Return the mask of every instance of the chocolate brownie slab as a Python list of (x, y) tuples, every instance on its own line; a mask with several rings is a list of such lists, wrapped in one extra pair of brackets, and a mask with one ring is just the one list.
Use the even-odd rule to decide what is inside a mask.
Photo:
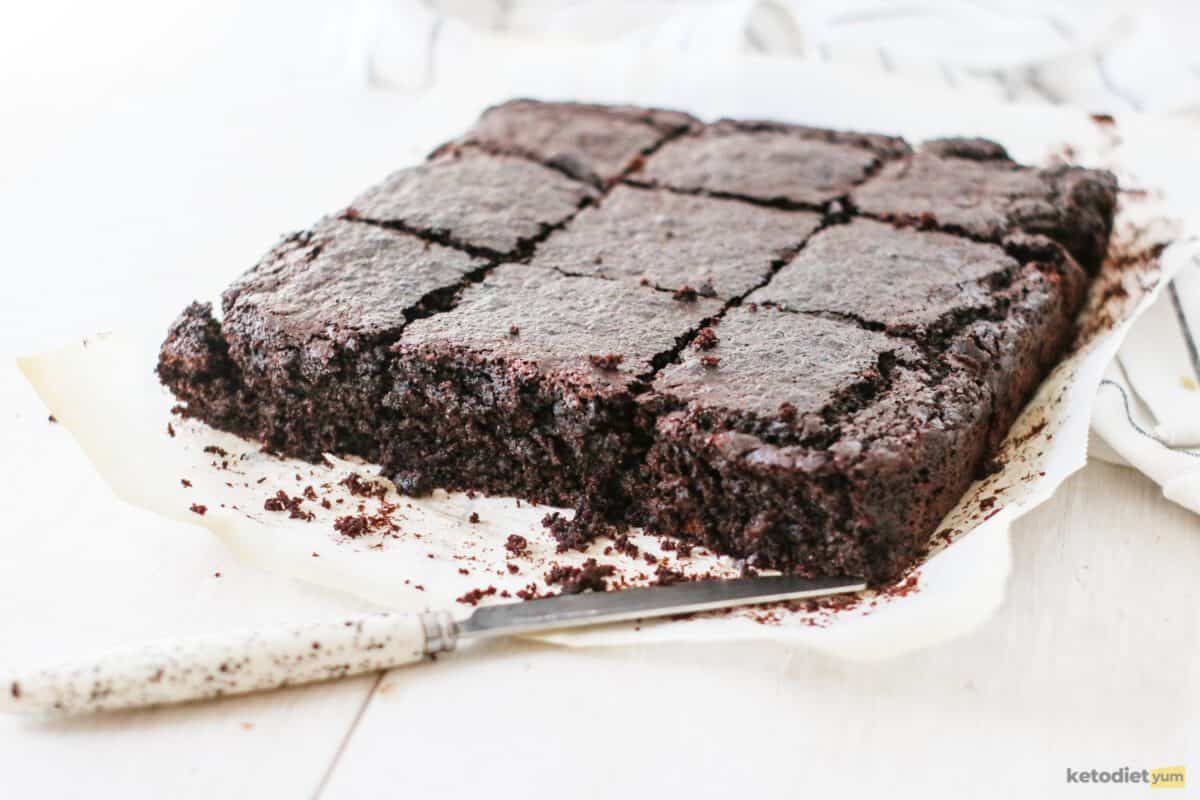
[(437, 155), (460, 145), (475, 145), (490, 151), (524, 156), (561, 170), (574, 177), (599, 183), (615, 180), (663, 141), (699, 123), (689, 115), (672, 111), (624, 106), (606, 106), (578, 103), (548, 103), (529, 100), (514, 100), (487, 109), (476, 124), (458, 141), (438, 149)]
[(753, 123), (724, 120), (669, 142), (645, 162), (644, 168), (632, 174), (631, 181), (689, 192), (699, 192), (791, 207), (814, 208), (842, 197), (877, 170), (882, 162), (907, 154), (908, 146), (898, 138), (761, 122)]
[(223, 296), (224, 322), (217, 324), (208, 305), (193, 304), (172, 328), (160, 354), (159, 375), (187, 405), (187, 413), (222, 428), (261, 439), (274, 449), (317, 461), (325, 451), (376, 457), (387, 347), (409, 321), (446, 306), (456, 290), (488, 262), (404, 233), (355, 222), (325, 220), (308, 230), (285, 238), (255, 267), (236, 281)]
[(600, 203), (584, 210), (563, 230), (540, 247), (533, 264), (570, 273), (647, 282), (662, 289), (677, 290), (689, 286), (707, 295), (730, 298), (745, 294), (765, 281), (773, 268), (787, 260), (821, 224), (821, 216), (811, 212), (771, 209), (725, 199), (677, 194), (663, 190), (618, 186)]
[[(1112, 176), (1075, 168), (1037, 170), (1013, 164), (996, 144), (980, 140), (934, 141), (913, 154), (901, 139), (768, 123), (721, 122), (707, 127), (675, 112), (522, 101), (491, 110), (472, 133), (363, 194), (341, 215), (285, 240), (225, 293), (220, 323), (207, 305), (192, 304), (171, 329), (160, 356), (159, 373), (194, 417), (314, 461), (327, 451), (375, 460), (408, 493), (440, 487), (479, 490), (575, 507), (585, 526), (636, 522), (766, 566), (816, 573), (855, 572), (885, 582), (914, 561), (938, 522), (992, 455), (1014, 418), (1066, 346), (1087, 282), (1106, 245), (1113, 208)], [(587, 529), (555, 530), (565, 545), (585, 543)]]
[(467, 289), (453, 310), (412, 323), (394, 346), (393, 388), (384, 402), (397, 427), (382, 456), (405, 490), (422, 490), (438, 486), (475, 489), (570, 506), (620, 503), (614, 493), (618, 474), (634, 465), (646, 446), (633, 414), (635, 393), (654, 370), (673, 355), (689, 335), (722, 308), (714, 299), (677, 300), (669, 293), (622, 282), (567, 276), (525, 264), (501, 265), (481, 283)]
[(911, 156), (887, 164), (876, 178), (852, 191), (851, 202), (861, 213), (884, 219), (938, 228), (994, 243), (1015, 232), (1042, 234), (1061, 243), (1088, 272), (1097, 271), (1106, 251), (1116, 199), (1117, 185), (1111, 173), (1068, 166), (1038, 169), (1015, 164), (1000, 145), (981, 139), (948, 139), (929, 142)]
[(431, 239), (494, 258), (527, 255), (532, 245), (598, 195), (593, 187), (523, 158), (494, 155), (475, 149), (456, 149), (426, 163), (393, 173), (383, 182), (360, 195), (351, 204), (347, 216), (412, 231)]

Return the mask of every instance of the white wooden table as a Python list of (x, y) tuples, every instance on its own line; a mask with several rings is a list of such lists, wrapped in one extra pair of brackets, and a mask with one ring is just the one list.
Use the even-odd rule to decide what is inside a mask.
[[(1200, 769), (1200, 520), (1161, 499), (1155, 486), (1128, 470), (1094, 462), (1016, 528), (1009, 599), (994, 618), (964, 639), (887, 662), (857, 665), (771, 645), (664, 646), (582, 652), (501, 642), (379, 677), (196, 706), (54, 722), (0, 718), (0, 797), (418, 797), (685, 794), (703, 796), (1056, 796), (1066, 791), (1065, 769), (1185, 765)], [(65, 128), (43, 107), (30, 118), (10, 103), (0, 119), (14, 135), (0, 154), (0, 217), (6, 224), (0, 353), (23, 352), (90, 331), (164, 320), (193, 297), (210, 297), (297, 220), (311, 219), (412, 154), (388, 148), (418, 111), (404, 98), (330, 91), (277, 95), (252, 77), (212, 95), (212, 83), (187, 74), (99, 109), (64, 110)], [(121, 642), (343, 612), (359, 603), (241, 565), (202, 528), (168, 522), (114, 501), (102, 483), (85, 477), (63, 489), (61, 505), (29, 509), (0, 492), (0, 668)], [(82, 456), (61, 430), (38, 452), (5, 451), (0, 478), (31, 470), (83, 469)], [(10, 430), (49, 424), (26, 388), (8, 373), (0, 382), (0, 406)], [(1121, 796), (1132, 789), (1089, 787), (1088, 796)]]

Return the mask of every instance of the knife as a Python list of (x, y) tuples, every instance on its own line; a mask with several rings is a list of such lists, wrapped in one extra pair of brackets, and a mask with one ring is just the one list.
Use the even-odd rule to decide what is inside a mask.
[(376, 613), (347, 619), (202, 638), (168, 641), (110, 653), (86, 662), (43, 669), (0, 680), (0, 711), (74, 714), (186, 702), (298, 685), (388, 669), (422, 660), (424, 656), (454, 650), (459, 639), (498, 637), (697, 612), (859, 591), (866, 587), (860, 579), (771, 576), (718, 581), (709, 580), (612, 592), (563, 595), (517, 603), (481, 607), (460, 622), (446, 610), (420, 613)]

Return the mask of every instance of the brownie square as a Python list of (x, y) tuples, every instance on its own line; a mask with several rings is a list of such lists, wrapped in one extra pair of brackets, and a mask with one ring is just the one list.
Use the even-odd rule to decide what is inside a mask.
[(716, 329), (720, 341), (704, 349), (693, 347), (655, 379), (656, 428), (640, 481), (651, 489), (642, 495), (641, 522), (654, 531), (667, 532), (747, 560), (750, 565), (821, 574), (860, 574), (877, 580), (893, 574), (915, 553), (917, 529), (926, 538), (937, 520), (925, 512), (931, 493), (950, 480), (961, 494), (961, 473), (970, 474), (983, 441), (987, 415), (984, 388), (958, 372), (934, 381), (912, 343), (840, 321), (764, 308), (755, 312), (743, 306), (728, 313)]
[(907, 144), (897, 138), (770, 123), (750, 123), (724, 120), (669, 142), (648, 159), (643, 169), (630, 176), (632, 181), (688, 192), (702, 192), (788, 207), (817, 208), (846, 195), (850, 190), (870, 176), (884, 160), (896, 158), (908, 152)]
[(468, 288), (454, 309), (410, 324), (394, 347), (393, 388), (385, 404), (398, 423), (383, 455), (404, 488), (419, 490), (439, 486), (476, 489), (568, 506), (622, 503), (615, 491), (619, 474), (637, 461), (645, 445), (633, 412), (635, 394), (654, 371), (671, 358), (689, 336), (722, 308), (712, 299), (677, 300), (669, 293), (619, 282), (571, 276), (520, 264), (500, 266), (480, 284)]
[(691, 115), (666, 110), (576, 103), (546, 103), (529, 100), (514, 100), (487, 109), (476, 124), (458, 141), (436, 151), (440, 153), (454, 146), (475, 145), (490, 151), (524, 156), (560, 170), (572, 176), (597, 183), (612, 182), (633, 166), (642, 155), (650, 152), (665, 140), (699, 124)]
[(563, 231), (540, 247), (532, 263), (567, 273), (647, 282), (656, 287), (674, 291), (690, 286), (703, 294), (727, 299), (743, 295), (767, 280), (773, 268), (787, 261), (821, 224), (821, 216), (811, 212), (777, 210), (724, 199), (679, 194), (663, 190), (617, 186), (598, 204), (585, 209)]
[(377, 425), (385, 383), (387, 347), (409, 321), (447, 306), (457, 290), (488, 263), (467, 254), (403, 233), (356, 222), (326, 220), (305, 231), (288, 236), (223, 294), (223, 322), (217, 323), (208, 304), (193, 304), (172, 328), (160, 354), (159, 375), (187, 405), (186, 412), (228, 430), (263, 440), (270, 448), (318, 461), (324, 451), (378, 457)]
[(1096, 272), (1105, 254), (1116, 200), (1117, 184), (1111, 173), (1063, 165), (1042, 170), (1015, 164), (1000, 145), (981, 139), (945, 139), (926, 143), (918, 152), (884, 166), (878, 177), (853, 191), (851, 201), (860, 212), (882, 219), (940, 229), (995, 243), (1016, 232), (1046, 235), (1063, 245), (1086, 270)]
[(527, 256), (533, 244), (597, 196), (595, 188), (524, 158), (494, 155), (472, 148), (454, 150), (424, 164), (399, 171), (353, 200), (347, 216), (407, 230), (437, 241), (492, 258)]
[(990, 307), (994, 302), (991, 285), (1002, 281), (1019, 266), (1002, 248), (941, 233), (901, 229), (868, 219), (859, 219), (829, 228), (816, 235), (796, 258), (777, 273), (768, 285), (750, 294), (748, 301), (777, 306), (783, 309), (838, 316), (892, 332), (927, 333), (953, 323), (964, 314)]

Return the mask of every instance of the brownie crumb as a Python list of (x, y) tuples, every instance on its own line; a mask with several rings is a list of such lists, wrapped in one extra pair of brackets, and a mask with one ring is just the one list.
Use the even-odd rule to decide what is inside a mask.
[(721, 358), (716, 356), (702, 356), (700, 359), (702, 366), (707, 369), (714, 369), (718, 367), (721, 361)]
[(362, 536), (370, 531), (370, 526), (366, 517), (346, 515), (337, 518), (334, 523), (335, 530), (348, 538), (354, 539)]
[(193, 485), (191, 481), (185, 478), (180, 478), (180, 482), (183, 488), (191, 488)]
[(604, 592), (609, 588), (605, 579), (614, 574), (617, 568), (610, 564), (601, 565), (594, 558), (589, 558), (579, 567), (555, 564), (545, 573), (544, 578), (547, 584), (561, 586), (561, 594), (577, 594), (586, 591)]
[(229, 455), (227, 451), (220, 447), (215, 445), (208, 445), (203, 448), (203, 453), (213, 454), (223, 458)]
[(53, 414), (49, 414), (47, 419), (50, 424), (57, 424), (59, 419)]
[(388, 491), (383, 483), (365, 480), (356, 473), (352, 473), (338, 482), (343, 486), (354, 496), (370, 498), (383, 499)]
[(613, 548), (618, 552), (630, 558), (637, 558), (640, 552), (638, 546), (632, 542), (627, 535), (621, 534), (614, 539)]
[(497, 589), (493, 586), (489, 586), (485, 589), (474, 589), (457, 598), (457, 602), (473, 606), (475, 606), (485, 597), (497, 594)]
[(538, 599), (543, 596), (538, 590), (536, 584), (530, 583), (524, 588), (515, 593), (518, 598), (522, 600), (531, 600)]
[(194, 513), (201, 516), (205, 515), (207, 511), (207, 506), (200, 504), (195, 504), (195, 503), (190, 506), (190, 510)]
[(520, 332), (520, 328), (516, 325), (512, 325), (509, 329), (509, 334), (511, 337), (515, 337), (519, 336)]
[(693, 287), (689, 285), (683, 285), (672, 294), (673, 299), (683, 302), (695, 302), (699, 295), (698, 291)]
[(472, 512), (468, 518), (468, 522), (472, 524), (477, 524), (481, 521), (477, 512)]
[(524, 537), (517, 534), (508, 535), (505, 545), (506, 550), (514, 557), (520, 557), (526, 555), (528, 551), (528, 540)]
[(623, 360), (623, 355), (614, 353), (610, 353), (603, 355), (590, 355), (589, 360), (593, 366), (606, 371), (616, 371)]
[(176, 432), (172, 424), (169, 421), (166, 426), (166, 431), (169, 437), (175, 438)]
[(666, 562), (662, 562), (656, 567), (654, 585), (667, 586), (676, 584), (687, 580), (686, 576), (682, 571), (674, 569), (668, 566)]
[(510, 574), (514, 574), (514, 575), (519, 573), (519, 566), (510, 562), (507, 562), (506, 565), (507, 570)]
[(316, 501), (318, 499), (314, 488), (310, 485), (306, 486), (302, 493), (303, 497), (308, 500), (312, 501)]
[(558, 538), (562, 538), (568, 534), (570, 530), (570, 521), (560, 513), (556, 511), (546, 514), (541, 521), (542, 526), (548, 530)]
[(715, 330), (711, 327), (704, 327), (698, 333), (694, 341), (695, 346), (699, 349), (707, 351), (716, 347), (719, 342), (719, 337)]

